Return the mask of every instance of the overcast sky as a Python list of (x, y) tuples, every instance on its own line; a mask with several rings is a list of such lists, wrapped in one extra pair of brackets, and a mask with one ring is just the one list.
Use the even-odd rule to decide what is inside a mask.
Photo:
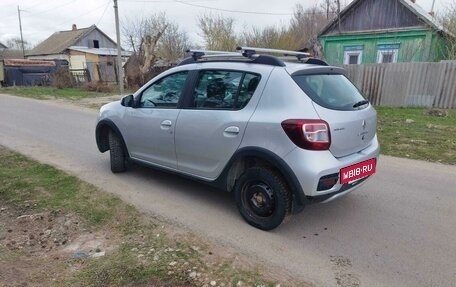
[[(21, 10), (23, 33), (24, 39), (35, 45), (57, 31), (70, 30), (73, 23), (80, 28), (95, 24), (115, 41), (115, 30), (113, 4), (113, 0), (60, 0), (56, 1), (28, 0), (1, 0), (0, 17), (0, 42), (4, 42), (13, 37), (19, 37), (19, 29), (17, 5)], [(296, 3), (300, 3), (305, 7), (310, 7), (317, 4), (322, 0), (309, 0), (305, 1), (291, 0), (232, 0), (228, 1), (214, 0), (118, 0), (121, 23), (123, 19), (135, 17), (145, 17), (159, 11), (164, 11), (170, 19), (180, 24), (188, 33), (194, 42), (201, 44), (201, 40), (196, 23), (196, 17), (206, 12), (214, 12), (235, 18), (238, 31), (247, 27), (287, 24), (290, 18)], [(435, 9), (439, 14), (455, 0), (435, 0)], [(418, 4), (426, 10), (430, 10), (433, 0), (417, 0)], [(228, 12), (223, 12), (207, 8), (201, 6), (211, 7), (217, 9), (243, 11), (250, 13)], [(350, 0), (341, 0), (349, 4)]]

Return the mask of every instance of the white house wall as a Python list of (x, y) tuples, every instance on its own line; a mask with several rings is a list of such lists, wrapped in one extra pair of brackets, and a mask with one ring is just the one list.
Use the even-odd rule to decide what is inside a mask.
[(70, 55), (70, 62), (69, 60), (70, 65), (70, 69), (84, 69), (87, 67), (86, 63), (86, 59), (85, 55)]
[(28, 56), (25, 58), (32, 60), (54, 60), (56, 59), (61, 60), (65, 60), (69, 61), (69, 56), (66, 54), (53, 54), (49, 55), (40, 55)]

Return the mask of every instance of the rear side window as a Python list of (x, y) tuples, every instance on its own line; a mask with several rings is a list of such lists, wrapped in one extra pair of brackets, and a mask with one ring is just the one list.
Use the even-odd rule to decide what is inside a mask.
[(238, 71), (210, 70), (202, 70), (199, 75), (197, 84), (195, 88), (193, 102), (190, 108), (205, 109), (238, 110), (246, 106), (258, 86), (260, 79), (260, 75)]
[(336, 74), (312, 74), (308, 75), (299, 75), (293, 76), (294, 80), (305, 93), (316, 103), (323, 107), (335, 110), (353, 110), (355, 105), (365, 100), (359, 91), (344, 75)]

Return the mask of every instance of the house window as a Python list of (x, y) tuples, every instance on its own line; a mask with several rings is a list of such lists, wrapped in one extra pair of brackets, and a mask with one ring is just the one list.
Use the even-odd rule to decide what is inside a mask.
[(397, 63), (400, 44), (382, 44), (378, 45), (377, 59), (377, 63)]
[(99, 48), (99, 41), (97, 40), (93, 40), (93, 47), (95, 48)]
[(344, 64), (362, 64), (363, 47), (362, 45), (358, 45), (356, 46), (345, 46), (344, 49)]

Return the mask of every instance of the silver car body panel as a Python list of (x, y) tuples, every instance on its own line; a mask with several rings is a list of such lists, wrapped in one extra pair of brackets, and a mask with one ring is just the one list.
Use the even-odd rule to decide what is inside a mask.
[(370, 105), (360, 110), (342, 111), (333, 110), (322, 107), (315, 103), (312, 104), (322, 120), (323, 119), (330, 125), (331, 139), (331, 143), (330, 150), (335, 157), (343, 157), (359, 151), (370, 145), (376, 134), (377, 122), (377, 114), (374, 108)]
[(283, 68), (275, 68), (271, 75), (271, 79), (274, 79), (272, 83), (267, 85), (260, 102), (255, 113), (248, 124), (246, 132), (241, 147), (259, 147), (270, 151), (282, 158), (297, 146), (288, 138), (281, 125), (284, 120), (291, 119), (320, 119), (312, 105), (312, 101), (304, 95), (302, 91)]
[(195, 65), (195, 70), (228, 70), (249, 72), (261, 75), (261, 80), (248, 104), (241, 110), (194, 109), (190, 108), (181, 110), (176, 128), (176, 148), (178, 167), (179, 171), (206, 179), (215, 180), (221, 173), (228, 162), (239, 147), (245, 132), (247, 124), (255, 110), (271, 73), (275, 67), (264, 65), (254, 67), (245, 63), (208, 63), (204, 65)]
[(332, 193), (340, 190), (342, 186), (339, 181), (332, 189), (321, 191), (317, 191), (318, 182), (321, 177), (332, 174), (339, 174), (341, 169), (373, 158), (379, 159), (379, 147), (376, 135), (370, 145), (364, 149), (358, 152), (345, 157), (337, 158), (329, 151), (310, 151), (298, 148), (296, 148), (284, 158), (285, 161), (295, 173), (303, 189), (304, 193), (308, 196), (318, 196)]
[(177, 162), (175, 148), (175, 137), (174, 132), (177, 119), (180, 109), (167, 109), (139, 108), (135, 109), (127, 107), (124, 115), (125, 130), (123, 135), (131, 157), (137, 159), (157, 164), (161, 166), (168, 167), (173, 169), (177, 168)]
[(176, 129), (176, 149), (178, 166), (178, 170), (208, 179), (214, 180), (218, 177), (227, 163), (238, 148), (241, 142), (248, 121), (253, 112), (252, 108), (247, 108), (240, 111), (192, 110), (182, 110), (179, 116)]

